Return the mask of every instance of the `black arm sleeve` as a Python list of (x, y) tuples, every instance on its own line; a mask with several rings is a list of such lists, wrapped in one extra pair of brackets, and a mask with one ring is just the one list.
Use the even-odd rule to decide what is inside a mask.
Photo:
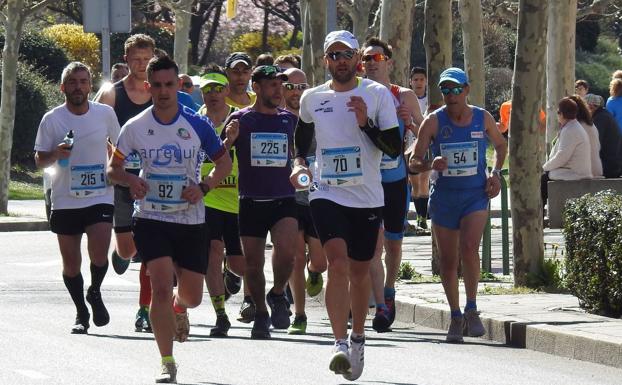
[(362, 129), (379, 149), (393, 159), (397, 158), (402, 152), (402, 143), (403, 143), (398, 126), (385, 130), (381, 131), (377, 126), (373, 125), (370, 126), (369, 121)]
[(307, 123), (298, 118), (297, 128), (296, 126), (294, 137), (294, 141), (296, 152), (296, 157), (300, 157), (304, 159), (308, 154), (314, 135), (314, 123)]

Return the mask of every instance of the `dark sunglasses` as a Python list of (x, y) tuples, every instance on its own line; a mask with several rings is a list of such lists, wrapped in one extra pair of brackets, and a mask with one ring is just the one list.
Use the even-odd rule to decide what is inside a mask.
[(441, 93), (444, 95), (449, 95), (450, 93), (454, 95), (459, 95), (463, 92), (464, 88), (461, 86), (457, 86), (459, 87), (448, 88), (444, 87), (440, 88)]
[(380, 53), (375, 53), (377, 54), (367, 54), (362, 56), (362, 61), (365, 62), (373, 61), (378, 62), (385, 61), (389, 58), (385, 55)]
[(283, 83), (284, 88), (290, 91), (295, 89), (303, 91), (307, 89), (309, 86), (309, 84), (305, 83), (293, 84), (295, 83)]
[(189, 88), (193, 87), (193, 83), (191, 82), (183, 82), (182, 84), (183, 88)]
[(209, 93), (213, 92), (220, 93), (225, 89), (225, 86), (221, 85), (208, 85), (204, 87), (203, 87), (202, 91), (205, 93)]
[(336, 61), (342, 58), (344, 58), (348, 60), (352, 59), (356, 53), (356, 51), (354, 50), (342, 50), (344, 51), (340, 51), (326, 52), (326, 56), (332, 60), (332, 61)]

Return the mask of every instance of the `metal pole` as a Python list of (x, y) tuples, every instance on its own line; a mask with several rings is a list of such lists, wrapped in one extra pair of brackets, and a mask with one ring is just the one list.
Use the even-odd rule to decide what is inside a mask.
[[(327, 0), (326, 24), (326, 34), (337, 29), (337, 9), (336, 0)], [(325, 79), (326, 81), (330, 79), (330, 73), (325, 69)]]
[(482, 250), (482, 272), (491, 272), (491, 230), (490, 209), (490, 205), (489, 203), (488, 212), (488, 216), (483, 235)]
[(102, 24), (101, 33), (102, 55), (102, 68), (103, 80), (106, 81), (110, 79), (110, 22), (109, 18), (110, 12), (110, 0), (101, 0), (102, 12)]
[(508, 175), (508, 169), (503, 169), (501, 177), (501, 198), (502, 220), (502, 255), (503, 271), (503, 275), (510, 275), (509, 258), (509, 223), (508, 218), (509, 214), (508, 205), (508, 195), (507, 182), (504, 175)]

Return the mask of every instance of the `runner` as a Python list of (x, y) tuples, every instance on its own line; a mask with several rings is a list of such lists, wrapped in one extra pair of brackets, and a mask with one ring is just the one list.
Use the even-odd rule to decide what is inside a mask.
[[(323, 286), (323, 279), (322, 274), (327, 268), (327, 262), (312, 219), (309, 204), (309, 195), (308, 188), (296, 191), (296, 200), (298, 216), (298, 232), (294, 268), (289, 280), (289, 285), (293, 294), (295, 314), (294, 320), (288, 330), (288, 334), (306, 334), (307, 318), (305, 311), (305, 287), (310, 297), (318, 295), (321, 291)], [(294, 68), (284, 71), (288, 78), (288, 82), (283, 84), (285, 108), (295, 115), (299, 116), (300, 98), (304, 90), (309, 87), (305, 73), (301, 70)], [(306, 165), (313, 163), (313, 155), (306, 158)], [(315, 150), (315, 141), (313, 141), (309, 153), (313, 154)], [(305, 283), (305, 267), (308, 273), (308, 277)], [(308, 244), (308, 257), (305, 249)]]
[[(173, 339), (183, 342), (188, 337), (189, 323), (186, 309), (198, 306), (202, 299), (204, 278), (207, 267), (207, 246), (204, 236), (205, 209), (202, 203), (202, 197), (215, 187), (231, 171), (231, 161), (225, 149), (208, 120), (180, 105), (177, 100), (178, 78), (178, 68), (175, 62), (168, 57), (152, 58), (147, 67), (147, 88), (153, 99), (153, 107), (148, 108), (124, 125), (118, 140), (114, 155), (109, 163), (108, 176), (117, 183), (128, 186), (133, 198), (137, 200), (135, 207), (134, 240), (139, 251), (149, 270), (153, 293), (150, 315), (154, 334), (162, 359), (162, 372), (156, 379), (156, 383), (175, 383), (177, 369), (173, 355)], [(139, 177), (124, 170), (125, 159), (131, 152), (138, 152), (141, 158), (141, 169)], [(210, 174), (199, 181), (197, 177), (204, 152), (216, 164)], [(173, 294), (173, 281), (175, 275), (178, 282), (178, 292)]]
[[(442, 282), (451, 312), (451, 322), (446, 339), (449, 342), (463, 342), (463, 325), (469, 336), (482, 336), (486, 332), (479, 317), (476, 302), (477, 288), (480, 274), (479, 265), (479, 245), (488, 216), (489, 199), (495, 197), (500, 191), (500, 174), (507, 150), (507, 145), (490, 114), (481, 108), (467, 104), (469, 85), (465, 72), (458, 68), (449, 68), (442, 73), (438, 84), (443, 95), (446, 106), (430, 114), (422, 124), (409, 166), (417, 172), (433, 170), (433, 182), (430, 199), (430, 214), (440, 256)], [(457, 271), (461, 258), (466, 294), (466, 304), (463, 315), (459, 306), (458, 276)], [(491, 176), (486, 171), (486, 149), (488, 139), (495, 147), (495, 164)], [(431, 143), (434, 160), (426, 162), (423, 157)]]
[[(407, 172), (403, 156), (398, 156), (395, 160), (384, 154), (380, 166), (384, 196), (383, 221), (384, 231), (379, 232), (375, 256), (370, 267), (373, 291), (376, 305), (376, 312), (372, 325), (377, 332), (388, 332), (395, 318), (395, 282), (398, 276), (402, 253), (402, 243), (404, 232), (404, 226), (409, 202)], [(422, 118), (415, 93), (410, 89), (398, 86), (390, 83), (389, 72), (393, 65), (392, 54), (392, 48), (385, 42), (375, 37), (366, 40), (362, 58), (364, 71), (367, 77), (387, 87), (392, 93), (395, 106), (399, 119), (400, 134), (403, 142), (405, 128), (412, 132), (416, 132), (418, 127), (416, 122), (421, 122)], [(382, 254), (383, 244), (385, 252), (386, 280), (381, 258)]]
[[(227, 296), (238, 292), (241, 284), (240, 276), (244, 274), (245, 263), (239, 236), (238, 221), (239, 206), (238, 201), (237, 174), (237, 158), (230, 144), (236, 136), (224, 139), (224, 144), (229, 150), (233, 165), (231, 174), (221, 181), (212, 193), (206, 195), (204, 199), (206, 214), (206, 228), (209, 241), (209, 260), (206, 278), (206, 284), (217, 316), (215, 327), (211, 329), (210, 336), (219, 337), (226, 336), (231, 325), (225, 310), (225, 301)], [(229, 92), (228, 81), (224, 72), (218, 65), (207, 67), (200, 84), (205, 104), (200, 108), (200, 113), (207, 116), (216, 127), (217, 134), (221, 134), (224, 127), (224, 120), (237, 109), (226, 104), (225, 99)], [(208, 157), (202, 165), (201, 174), (206, 176), (213, 169), (214, 165)], [(225, 255), (225, 248), (227, 265), (223, 274), (223, 263)], [(229, 126), (237, 128), (237, 121), (232, 121)], [(235, 130), (227, 129), (227, 135)]]
[[(364, 363), (364, 324), (367, 313), (371, 282), (369, 270), (370, 262), (373, 257), (384, 203), (380, 171), (380, 164), (383, 152), (393, 158), (398, 158), (402, 146), (395, 107), (389, 89), (375, 82), (355, 76), (360, 57), (357, 39), (349, 31), (333, 31), (326, 36), (324, 44), (325, 64), (333, 79), (305, 92), (300, 103), (300, 116), (296, 132), (296, 167), (290, 176), (293, 184), (300, 175), (310, 172), (304, 164), (314, 133), (317, 142), (316, 161), (313, 170), (314, 181), (310, 189), (310, 202), (313, 219), (328, 260), (328, 277), (326, 289), (326, 304), (335, 340), (329, 369), (349, 380), (355, 380), (362, 374)], [(347, 321), (350, 308), (352, 315), (352, 332), (347, 340)]]
[[(152, 103), (150, 94), (145, 88), (147, 62), (154, 57), (155, 43), (151, 37), (143, 34), (137, 34), (129, 37), (125, 42), (124, 47), (125, 53), (124, 58), (128, 64), (129, 74), (122, 81), (115, 83), (113, 87), (102, 94), (99, 101), (114, 108), (120, 126), (153, 104)], [(127, 187), (115, 185), (114, 190), (114, 228), (116, 245), (111, 258), (114, 270), (118, 274), (122, 274), (127, 270), (130, 260), (140, 261), (132, 235), (132, 215), (134, 202)], [(151, 300), (151, 287), (145, 264), (141, 264), (139, 279), (140, 284), (139, 305), (134, 324), (135, 331), (152, 332), (149, 317), (149, 308)], [(132, 153), (127, 156), (125, 167), (127, 171), (138, 175), (140, 164), (140, 157), (136, 153)]]
[[(87, 101), (92, 86), (90, 69), (82, 63), (72, 61), (62, 72), (60, 89), (65, 94), (65, 103), (45, 114), (40, 123), (35, 142), (35, 160), (37, 167), (44, 168), (54, 165), (56, 172), (52, 175), (50, 228), (57, 236), (63, 264), (63, 280), (76, 308), (77, 314), (71, 334), (88, 334), (90, 314), (85, 303), (81, 270), (81, 241), (83, 232), (87, 234), (88, 250), (90, 260), (91, 284), (87, 291), (86, 300), (92, 307), (94, 324), (101, 327), (109, 323), (109, 314), (102, 300), (100, 288), (108, 268), (107, 254), (111, 236), (113, 207), (113, 188), (106, 182), (105, 169), (108, 153), (108, 140), (116, 141), (120, 129), (113, 110), (109, 106)], [(73, 136), (73, 143), (63, 143), (63, 137)]]
[[(290, 325), (288, 309), (289, 304), (284, 294), (284, 288), (291, 274), (293, 266), (297, 225), (294, 188), (288, 180), (291, 169), (291, 157), (296, 116), (287, 111), (278, 108), (283, 96), (282, 82), (288, 78), (274, 66), (259, 66), (252, 73), (252, 87), (258, 98), (254, 105), (231, 114), (227, 122), (239, 120), (239, 135), (233, 144), (238, 157), (240, 202), (239, 213), (239, 228), (246, 260), (245, 281), (249, 288), (256, 310), (251, 335), (253, 339), (270, 339), (270, 323), (277, 329), (287, 329)], [(265, 279), (263, 269), (265, 261), (265, 244), (268, 231), (274, 244), (274, 251), (272, 259), (274, 278), (274, 286), (265, 296)], [(267, 312), (266, 299), (271, 309), (271, 315)]]

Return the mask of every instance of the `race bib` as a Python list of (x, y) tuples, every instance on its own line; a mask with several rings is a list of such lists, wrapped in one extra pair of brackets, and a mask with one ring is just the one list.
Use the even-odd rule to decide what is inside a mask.
[(96, 164), (94, 165), (81, 165), (71, 166), (71, 173), (70, 194), (77, 198), (84, 198), (98, 196), (105, 194), (106, 190), (106, 181), (104, 165), (102, 164)]
[(288, 149), (288, 139), (287, 134), (275, 133), (251, 133), (251, 166), (260, 167), (285, 167), (289, 158)]
[(394, 159), (383, 153), (381, 160), (380, 167), (380, 169), (385, 170), (394, 169), (398, 167), (399, 163), (399, 157), (398, 157)]
[(478, 157), (478, 142), (461, 142), (459, 143), (440, 143), (441, 156), (446, 158), (448, 162), (448, 169), (443, 172), (443, 176), (456, 177), (477, 175)]
[(162, 174), (146, 173), (146, 181), (149, 187), (143, 208), (148, 211), (163, 212), (171, 212), (183, 210), (188, 208), (188, 201), (182, 200), (181, 195), (187, 183), (188, 178), (186, 174)]
[(352, 186), (362, 184), (363, 175), (361, 165), (361, 152), (360, 147), (356, 147), (349, 147), (326, 149), (321, 149), (322, 157), (322, 163), (320, 166), (321, 180), (329, 185), (340, 186)]

